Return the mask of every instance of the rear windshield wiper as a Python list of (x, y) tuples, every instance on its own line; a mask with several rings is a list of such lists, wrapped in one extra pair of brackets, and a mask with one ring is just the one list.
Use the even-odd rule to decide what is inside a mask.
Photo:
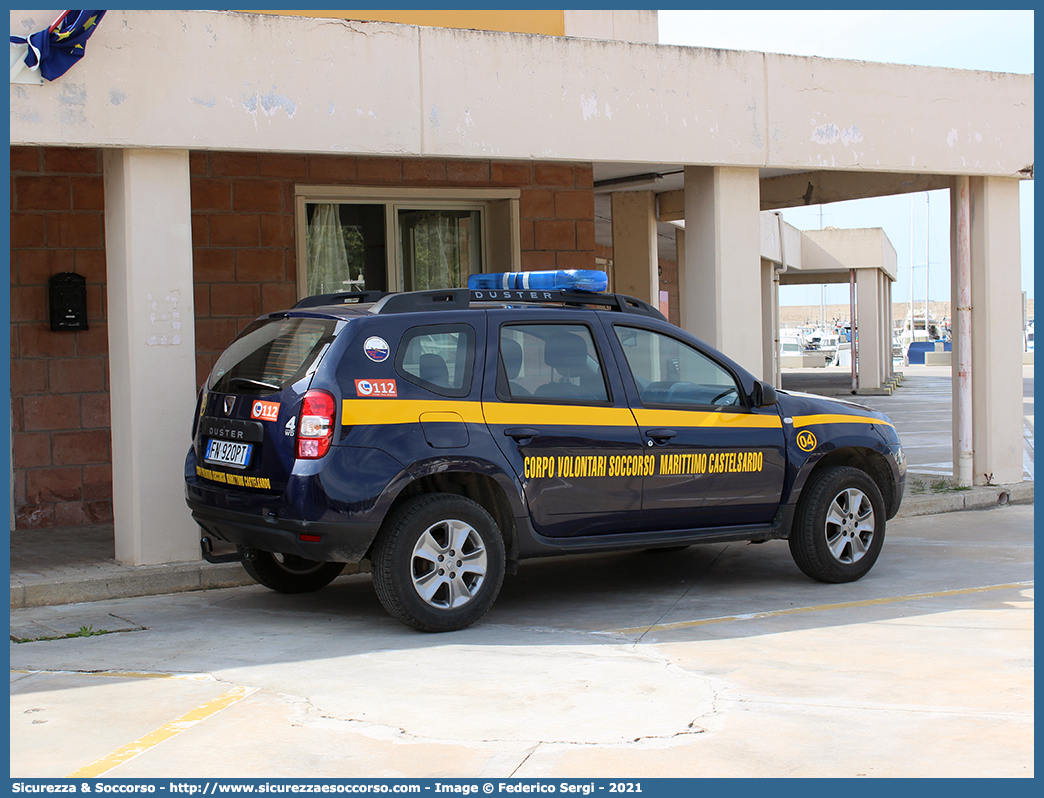
[(231, 384), (242, 385), (249, 385), (267, 388), (274, 390), (279, 390), (281, 386), (269, 383), (244, 377), (232, 377), (227, 381)]

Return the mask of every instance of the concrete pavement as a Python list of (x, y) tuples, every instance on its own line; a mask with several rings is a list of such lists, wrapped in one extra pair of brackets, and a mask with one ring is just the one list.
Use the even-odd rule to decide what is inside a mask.
[[(612, 554), (525, 562), (480, 625), (449, 635), (422, 635), (397, 624), (380, 609), (367, 574), (343, 576), (319, 593), (284, 597), (253, 584), (239, 566), (195, 562), (158, 566), (124, 566), (113, 561), (112, 526), (13, 533), (11, 549), (11, 635), (11, 669), (11, 772), (13, 777), (369, 777), (1032, 776), (1033, 765), (1033, 507), (1033, 484), (907, 494), (877, 566), (865, 579), (849, 585), (822, 585), (800, 575), (784, 542), (699, 546), (675, 553)], [(911, 475), (926, 485), (944, 470), (935, 463), (948, 446), (948, 393), (927, 373), (912, 376), (892, 397), (857, 397), (893, 416), (909, 449)], [(1032, 479), (1032, 371), (1026, 385), (1027, 461)]]
[(481, 624), (454, 634), (426, 635), (402, 627), (382, 612), (367, 575), (345, 576), (318, 593), (285, 597), (254, 586), (11, 611), (12, 633), (43, 637), (82, 629), (106, 634), (11, 644), (12, 776), (203, 777), (522, 777), (879, 776), (985, 777), (1033, 775), (1033, 508), (1006, 507), (893, 520), (880, 562), (865, 579), (846, 585), (824, 585), (802, 577), (783, 542), (698, 546), (679, 552), (598, 555), (525, 562)]

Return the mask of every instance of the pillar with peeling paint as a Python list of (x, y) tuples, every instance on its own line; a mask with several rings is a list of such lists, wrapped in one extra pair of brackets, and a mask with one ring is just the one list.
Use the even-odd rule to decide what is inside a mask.
[(196, 383), (189, 173), (189, 159), (187, 150), (109, 150), (104, 152), (105, 223), (111, 423), (113, 459), (113, 502), (116, 560), (133, 565), (198, 560), (198, 533), (184, 502), (183, 469), (194, 405)]

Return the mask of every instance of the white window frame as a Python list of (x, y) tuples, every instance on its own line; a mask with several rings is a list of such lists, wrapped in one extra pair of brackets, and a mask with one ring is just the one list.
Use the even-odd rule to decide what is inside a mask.
[(320, 203), (384, 205), (387, 264), (387, 291), (402, 291), (404, 283), (404, 268), (398, 219), (400, 210), (419, 210), (436, 209), (481, 211), (481, 235), (482, 264), (485, 271), (517, 271), (521, 269), (519, 205), (520, 188), (416, 188), (294, 185), (296, 273), (297, 296), (299, 300), (307, 295), (307, 220), (306, 205)]

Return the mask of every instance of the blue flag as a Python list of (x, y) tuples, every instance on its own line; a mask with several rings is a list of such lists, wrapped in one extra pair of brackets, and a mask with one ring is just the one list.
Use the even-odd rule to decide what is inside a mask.
[(50, 82), (65, 73), (84, 55), (86, 42), (95, 31), (98, 23), (107, 11), (101, 10), (68, 10), (47, 29), (32, 34), (28, 37), (10, 36), (12, 44), (28, 44), (28, 51), (25, 58), (26, 65), (31, 68), (39, 67), (42, 77)]

